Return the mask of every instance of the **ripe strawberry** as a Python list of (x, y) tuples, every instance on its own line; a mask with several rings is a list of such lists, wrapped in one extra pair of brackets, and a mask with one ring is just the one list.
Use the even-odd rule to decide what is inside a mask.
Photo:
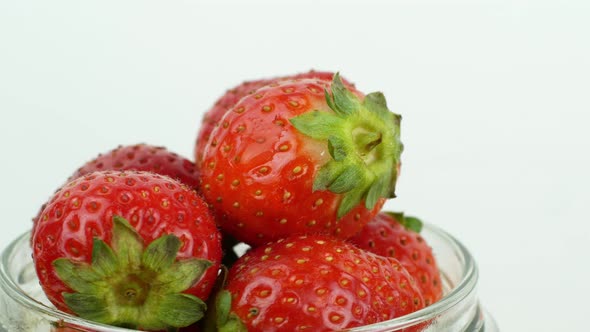
[(371, 324), (401, 316), (423, 308), (424, 304), (419, 290), (410, 275), (395, 259), (378, 256), (360, 249), (346, 242), (328, 236), (310, 235), (292, 237), (253, 249), (240, 258), (230, 271), (225, 289), (217, 294), (215, 310), (217, 328), (221, 331), (332, 331)]
[[(196, 170), (194, 163), (164, 148), (145, 144), (135, 144), (137, 145), (120, 146), (104, 154), (100, 154), (94, 159), (88, 162), (82, 166), (68, 178), (67, 183), (83, 175), (97, 171), (112, 170), (125, 171), (129, 170), (146, 171), (168, 176), (178, 180), (188, 185), (193, 188), (197, 188), (199, 183), (199, 176)], [(46, 204), (44, 204), (33, 219), (34, 229), (38, 219)]]
[[(312, 71), (293, 75), (270, 78), (243, 82), (243, 83), (228, 91), (216, 101), (214, 105), (210, 110), (206, 112), (203, 118), (196, 142), (195, 149), (195, 159), (198, 165), (202, 158), (203, 154), (209, 138), (211, 134), (225, 113), (229, 110), (242, 98), (247, 95), (254, 94), (255, 91), (264, 86), (274, 82), (292, 79), (303, 79), (307, 78), (312, 79), (331, 80), (335, 73), (310, 70)], [(353, 85), (345, 81), (343, 81), (349, 86)]]
[(227, 111), (233, 107), (241, 98), (249, 94), (253, 93), (259, 88), (268, 84), (273, 80), (269, 79), (260, 79), (262, 80), (248, 81), (244, 82), (232, 89), (227, 91), (224, 95), (217, 100), (211, 109), (204, 114), (199, 130), (195, 146), (195, 159), (198, 166), (200, 161), (201, 161), (206, 144), (212, 132), (218, 125), (219, 121)]
[(422, 227), (422, 222), (417, 218), (405, 216), (401, 213), (381, 212), (373, 219), (367, 223), (361, 232), (350, 238), (350, 242), (364, 249), (379, 255), (396, 258), (408, 271), (414, 277), (424, 297), (425, 305), (429, 305), (439, 300), (442, 296), (442, 287), (439, 270), (431, 248), (419, 233)]
[(402, 148), (399, 138), (399, 116), (389, 111), (382, 93), (373, 93), (363, 97), (359, 91), (347, 89), (337, 74), (332, 82), (314, 79), (293, 80), (278, 82), (259, 89), (255, 94), (244, 97), (221, 120), (222, 124), (212, 133), (203, 158), (201, 191), (218, 216), (217, 220), (223, 230), (240, 240), (252, 245), (258, 245), (296, 233), (329, 233), (344, 239), (356, 233), (378, 212), (386, 198), (393, 197), (399, 159)]
[(125, 171), (129, 170), (148, 171), (159, 174), (168, 176), (184, 183), (193, 188), (197, 188), (199, 183), (199, 177), (193, 162), (175, 153), (169, 151), (164, 147), (142, 144), (136, 144), (134, 145), (120, 146), (104, 154), (100, 154), (94, 159), (88, 162), (77, 170), (69, 179), (70, 181), (81, 176), (95, 171), (112, 170)]
[(206, 306), (203, 301), (207, 299), (216, 278), (221, 258), (221, 238), (205, 202), (191, 189), (176, 180), (149, 172), (135, 171), (124, 172), (104, 171), (91, 173), (76, 179), (58, 190), (42, 212), (38, 223), (33, 231), (33, 258), (40, 283), (49, 300), (60, 310), (76, 314), (84, 318), (107, 324), (149, 330), (164, 330), (191, 325), (202, 316)]

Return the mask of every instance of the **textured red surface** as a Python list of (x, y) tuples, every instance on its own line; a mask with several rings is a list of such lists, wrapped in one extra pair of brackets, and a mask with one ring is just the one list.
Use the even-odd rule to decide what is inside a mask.
[(330, 87), (330, 81), (313, 79), (285, 81), (267, 86), (244, 98), (221, 119), (221, 124), (213, 133), (205, 150), (201, 172), (202, 179), (201, 192), (214, 209), (220, 227), (236, 238), (251, 245), (258, 245), (293, 234), (316, 233), (326, 233), (342, 238), (351, 237), (383, 207), (384, 199), (380, 200), (372, 210), (367, 210), (362, 203), (338, 220), (337, 211), (342, 196), (328, 191), (312, 191), (313, 183), (318, 170), (330, 159), (326, 142), (314, 140), (300, 133), (290, 124), (289, 119), (312, 110), (330, 111), (325, 99), (324, 89)]
[(345, 242), (330, 237), (313, 235), (305, 237), (291, 237), (273, 244), (259, 247), (249, 252), (234, 265), (229, 273), (227, 289), (233, 295), (231, 310), (238, 315), (250, 331), (299, 331), (305, 329), (311, 331), (330, 331), (365, 325), (401, 316), (415, 311), (424, 307), (422, 296), (408, 273), (397, 260), (372, 254)]
[(106, 171), (88, 174), (69, 183), (60, 189), (41, 212), (39, 221), (33, 232), (33, 257), (40, 283), (48, 298), (60, 310), (69, 311), (63, 302), (62, 292), (73, 292), (58, 277), (52, 266), (53, 260), (63, 257), (78, 261), (90, 263), (94, 236), (110, 243), (112, 235), (112, 220), (114, 215), (119, 215), (128, 220), (147, 244), (165, 234), (175, 234), (183, 243), (176, 258), (180, 259), (195, 257), (209, 260), (214, 263), (204, 274), (202, 278), (185, 292), (203, 299), (207, 298), (217, 275), (221, 254), (220, 235), (205, 202), (191, 188), (167, 177), (145, 172), (126, 172)]

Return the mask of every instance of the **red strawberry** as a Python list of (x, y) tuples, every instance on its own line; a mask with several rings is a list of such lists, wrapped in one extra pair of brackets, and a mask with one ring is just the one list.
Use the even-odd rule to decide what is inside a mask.
[(417, 218), (405, 216), (401, 213), (381, 212), (373, 219), (356, 235), (349, 240), (364, 250), (365, 249), (379, 255), (397, 258), (415, 279), (424, 297), (425, 304), (429, 305), (439, 300), (442, 296), (442, 287), (439, 270), (431, 248), (419, 233), (422, 227), (422, 222)]
[(44, 209), (33, 233), (33, 258), (40, 283), (49, 300), (60, 310), (73, 313), (87, 319), (113, 325), (151, 330), (164, 330), (191, 325), (203, 315), (206, 300), (217, 276), (221, 255), (221, 238), (206, 204), (195, 191), (178, 181), (149, 172), (125, 172), (105, 171), (91, 173), (68, 183), (57, 192)]
[(273, 80), (267, 79), (260, 79), (262, 80), (247, 81), (228, 91), (221, 97), (217, 100), (212, 108), (204, 114), (198, 134), (195, 146), (195, 159), (198, 165), (200, 161), (201, 161), (206, 144), (212, 132), (217, 126), (219, 121), (227, 111), (233, 107), (241, 98), (256, 91), (257, 89), (270, 83)]
[(252, 245), (257, 245), (292, 234), (313, 233), (328, 233), (344, 239), (353, 235), (378, 212), (386, 198), (393, 197), (399, 159), (402, 148), (399, 138), (399, 116), (389, 111), (382, 93), (373, 93), (364, 97), (357, 90), (348, 90), (336, 74), (333, 82), (307, 79), (285, 81), (269, 85), (244, 98), (221, 119), (222, 124), (212, 133), (203, 158), (201, 191), (216, 212), (221, 228), (238, 239)]
[[(88, 162), (81, 167), (68, 178), (67, 183), (83, 175), (97, 171), (109, 170), (128, 171), (126, 170), (148, 171), (159, 174), (168, 176), (178, 180), (194, 188), (198, 188), (199, 178), (194, 163), (164, 148), (145, 144), (135, 144), (137, 145), (120, 146), (104, 154), (100, 154), (94, 159)], [(33, 229), (38, 221), (38, 219), (46, 204), (44, 204), (33, 219)]]
[(138, 144), (134, 145), (120, 146), (104, 154), (101, 154), (78, 169), (69, 179), (69, 181), (86, 174), (97, 171), (110, 170), (114, 170), (125, 171), (129, 170), (148, 171), (159, 174), (168, 176), (178, 180), (188, 185), (193, 188), (197, 188), (199, 183), (199, 177), (193, 162), (175, 153), (169, 151), (163, 147), (155, 146), (144, 144)]
[[(204, 114), (196, 142), (195, 153), (195, 160), (199, 163), (202, 159), (203, 154), (209, 138), (211, 134), (225, 113), (229, 110), (242, 98), (247, 95), (252, 94), (260, 88), (273, 82), (292, 79), (303, 79), (308, 78), (312, 79), (331, 80), (334, 75), (332, 72), (324, 72), (311, 70), (307, 72), (293, 75), (264, 79), (243, 82), (243, 83), (226, 92), (223, 96), (219, 98), (211, 109)], [(351, 84), (345, 81), (348, 86), (352, 86)]]
[(255, 248), (244, 255), (230, 270), (225, 290), (218, 293), (215, 310), (218, 328), (222, 331), (331, 331), (366, 325), (401, 316), (423, 308), (422, 297), (411, 276), (395, 259), (378, 256), (360, 249), (343, 241), (328, 236), (311, 235), (289, 238)]

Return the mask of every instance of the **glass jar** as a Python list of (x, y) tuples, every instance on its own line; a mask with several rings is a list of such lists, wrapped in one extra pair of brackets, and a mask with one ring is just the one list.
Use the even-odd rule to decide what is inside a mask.
[[(421, 234), (432, 247), (441, 271), (445, 295), (441, 300), (419, 311), (405, 316), (371, 325), (349, 329), (350, 332), (405, 331), (418, 331), (429, 332), (440, 331), (493, 332), (499, 331), (496, 324), (489, 314), (479, 305), (476, 289), (478, 278), (478, 272), (474, 259), (466, 248), (453, 237), (444, 231), (432, 225), (425, 225)], [(67, 331), (121, 332), (134, 330), (113, 327), (84, 320), (56, 310), (45, 297), (38, 282), (31, 257), (31, 250), (29, 244), (29, 232), (21, 236), (9, 245), (2, 254), (0, 264), (0, 332), (44, 332), (55, 331), (56, 326), (75, 327)]]

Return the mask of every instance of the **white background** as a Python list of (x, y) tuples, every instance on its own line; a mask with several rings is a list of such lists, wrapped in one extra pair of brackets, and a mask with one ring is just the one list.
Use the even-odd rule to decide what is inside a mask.
[(338, 70), (365, 92), (383, 90), (393, 110), (403, 115), (402, 137), (406, 147), (397, 198), (386, 207), (417, 215), (450, 231), (469, 247), (480, 265), (480, 298), (505, 331), (587, 331), (588, 301), (590, 293), (590, 220), (588, 213), (590, 194), (590, 2), (586, 1), (353, 1), (230, 2), (164, 1), (18, 1), (0, 1), (0, 248), (30, 227), (30, 220), (42, 202), (83, 162), (120, 144), (143, 142), (165, 146), (190, 158), (202, 113), (227, 89), (245, 80), (305, 71), (309, 69)]

